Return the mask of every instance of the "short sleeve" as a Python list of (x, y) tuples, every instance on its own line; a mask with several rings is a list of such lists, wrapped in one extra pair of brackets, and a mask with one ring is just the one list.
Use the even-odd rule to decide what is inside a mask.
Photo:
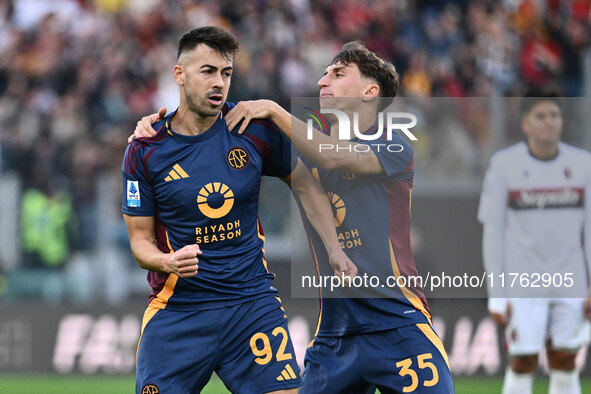
[(372, 143), (367, 146), (374, 152), (381, 164), (385, 172), (382, 176), (389, 177), (403, 178), (412, 175), (414, 170), (413, 153), (412, 146), (401, 137), (397, 135), (394, 135), (391, 141), (381, 141), (378, 143)]
[(298, 154), (287, 137), (281, 131), (276, 125), (271, 122), (266, 120), (260, 121), (251, 121), (251, 125), (247, 128), (245, 135), (253, 141), (260, 151), (263, 159), (263, 163), (262, 174), (268, 176), (279, 177), (281, 178), (286, 177), (292, 173), (297, 163)]
[(151, 184), (146, 178), (146, 174), (141, 154), (142, 150), (140, 143), (134, 141), (127, 147), (122, 168), (122, 178), (123, 182), (122, 193), (122, 213), (132, 216), (155, 216), (155, 211), (154, 192)]

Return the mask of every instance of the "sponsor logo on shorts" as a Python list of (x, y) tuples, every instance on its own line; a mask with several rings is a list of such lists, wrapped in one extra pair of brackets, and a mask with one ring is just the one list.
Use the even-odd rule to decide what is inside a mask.
[(156, 385), (152, 384), (147, 384), (143, 386), (142, 390), (142, 394), (159, 394), (160, 392), (159, 388)]

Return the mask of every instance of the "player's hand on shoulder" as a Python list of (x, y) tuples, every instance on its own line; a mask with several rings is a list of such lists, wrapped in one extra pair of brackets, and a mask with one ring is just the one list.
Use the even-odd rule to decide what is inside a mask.
[(270, 100), (254, 100), (250, 101), (242, 101), (240, 102), (226, 114), (225, 118), (228, 129), (233, 130), (242, 120), (243, 122), (237, 133), (242, 134), (252, 119), (265, 119), (270, 118), (273, 107), (278, 104)]
[(329, 262), (331, 266), (334, 270), (334, 275), (340, 277), (345, 277), (349, 281), (344, 285), (350, 285), (350, 280), (356, 276), (358, 272), (358, 270), (356, 266), (349, 258), (340, 247), (339, 247), (329, 253)]
[(151, 125), (161, 120), (165, 117), (167, 110), (165, 107), (161, 107), (158, 112), (145, 116), (139, 121), (137, 122), (134, 134), (128, 137), (128, 144), (135, 138), (152, 137), (158, 133)]
[(195, 276), (198, 271), (198, 256), (202, 254), (198, 245), (194, 244), (192, 245), (188, 245), (171, 254), (167, 266), (167, 272), (174, 273), (181, 277), (185, 278)]

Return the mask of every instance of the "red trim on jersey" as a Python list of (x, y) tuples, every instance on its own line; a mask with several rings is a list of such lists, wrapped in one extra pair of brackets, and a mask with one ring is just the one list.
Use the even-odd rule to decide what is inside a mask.
[(132, 175), (135, 175), (137, 167), (138, 160), (136, 154), (141, 148), (141, 144), (135, 139), (130, 145), (127, 152), (125, 168), (126, 172)]
[(226, 115), (230, 110), (230, 108), (229, 108), (227, 103), (223, 103), (225, 104), (223, 105), (221, 111), (221, 115), (222, 117)]
[[(137, 168), (138, 160), (137, 156), (137, 152), (144, 146), (149, 146), (153, 142), (159, 141), (163, 139), (166, 135), (165, 133), (160, 133), (163, 129), (163, 125), (161, 125), (157, 132), (156, 136), (135, 139), (129, 144), (127, 155), (125, 159), (125, 168), (126, 172), (132, 175), (135, 175)], [(144, 162), (144, 168), (145, 166), (145, 160)]]
[[(306, 225), (305, 214), (302, 208), (301, 203), (298, 198), (299, 204), (298, 204), (298, 209), (304, 225), (304, 228), (310, 248), (316, 274), (316, 275), (320, 282), (321, 277), (319, 269), (319, 265), (314, 246), (310, 235), (308, 226)], [(317, 336), (320, 328), (323, 310), (322, 286), (318, 286), (318, 292), (319, 296), (318, 299), (319, 303), (319, 307), (316, 330), (314, 336), (315, 337)]]
[(279, 133), (282, 131), (275, 124), (267, 120), (255, 119), (250, 121), (250, 124), (255, 124), (260, 125), (275, 133)]
[(272, 166), (272, 158), (269, 144), (264, 140), (250, 134), (246, 133), (245, 132), (244, 136), (250, 139), (255, 145), (260, 152), (263, 159), (263, 166), (265, 167)]
[[(156, 298), (158, 294), (162, 291), (168, 278), (170, 274), (158, 272), (148, 271), (147, 278), (148, 282), (152, 289), (152, 291), (149, 298), (149, 302)], [(157, 218), (158, 212), (155, 219), (156, 228), (155, 226), (156, 237), (156, 241), (158, 249), (164, 253), (170, 253), (171, 251), (168, 245), (166, 232), (167, 232), (166, 226)]]
[[(387, 182), (386, 186), (389, 202), (389, 238), (398, 264), (398, 268), (401, 276), (418, 276), (418, 272), (413, 257), (410, 240), (410, 197), (413, 184), (411, 179), (399, 181)], [(430, 313), (428, 305), (422, 287), (419, 286), (415, 287), (407, 287), (416, 297), (420, 299), (426, 310)], [(411, 168), (413, 164), (408, 164)]]
[(166, 135), (166, 133), (162, 132), (165, 124), (165, 121), (159, 128), (157, 131), (156, 135), (155, 135), (151, 137), (142, 137), (136, 140), (143, 144), (148, 145), (154, 142), (162, 140)]
[[(414, 153), (413, 151), (411, 158), (411, 159), (407, 166), (401, 173), (406, 174), (404, 173), (409, 173), (414, 172)], [(411, 186), (412, 188), (412, 185)]]
[(147, 169), (147, 162), (150, 157), (158, 147), (154, 147), (147, 153), (143, 156), (142, 160), (144, 171), (144, 175), (145, 179), (149, 182), (151, 182)]

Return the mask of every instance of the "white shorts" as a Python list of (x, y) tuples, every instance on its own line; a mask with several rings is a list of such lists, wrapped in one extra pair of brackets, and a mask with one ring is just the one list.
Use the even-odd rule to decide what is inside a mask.
[(505, 332), (509, 355), (531, 355), (536, 354), (547, 345), (552, 349), (564, 349), (575, 350), (589, 342), (590, 326), (584, 315), (584, 299), (578, 298), (521, 298), (510, 300), (511, 313), (508, 325)]

